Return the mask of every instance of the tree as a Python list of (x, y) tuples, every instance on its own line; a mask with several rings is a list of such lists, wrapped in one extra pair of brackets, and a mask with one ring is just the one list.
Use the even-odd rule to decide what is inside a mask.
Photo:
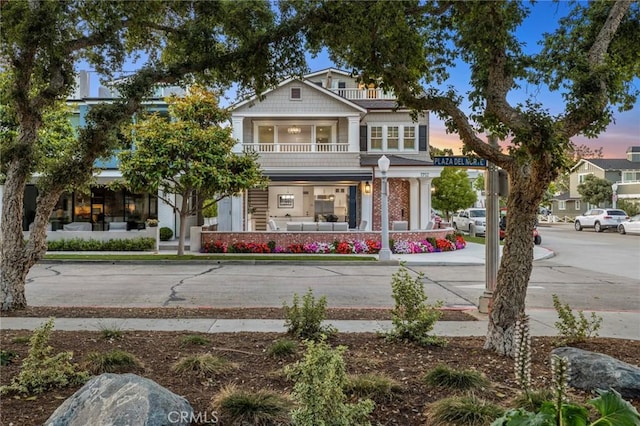
[(452, 149), (450, 148), (443, 148), (445, 149), (438, 148), (432, 145), (429, 145), (429, 154), (431, 158), (438, 156), (453, 156), (454, 154)]
[(577, 188), (578, 193), (580, 194), (583, 201), (593, 205), (602, 205), (611, 201), (613, 193), (610, 181), (598, 177), (590, 174), (585, 177), (584, 182), (580, 183)]
[(433, 184), (435, 191), (432, 196), (432, 202), (434, 208), (443, 212), (448, 220), (452, 212), (470, 207), (476, 202), (477, 196), (473, 189), (465, 170), (453, 167), (445, 167), (441, 175), (433, 180)]
[(473, 185), (473, 189), (477, 191), (485, 191), (485, 179), (484, 174), (479, 174), (477, 178), (474, 180)]
[[(305, 17), (277, 13), (268, 1), (236, 2), (166, 1), (158, 2), (101, 1), (1, 1), (0, 61), (9, 78), (0, 95), (15, 113), (15, 123), (7, 132), (14, 136), (2, 138), (2, 166), (4, 185), (1, 231), (2, 237), (0, 268), (0, 310), (25, 308), (24, 284), (28, 271), (46, 253), (46, 223), (63, 190), (84, 185), (92, 178), (95, 159), (110, 157), (114, 150), (121, 147), (117, 129), (141, 109), (142, 100), (149, 95), (156, 84), (178, 84), (194, 79), (218, 88), (224, 88), (235, 82), (242, 91), (250, 90), (260, 93), (290, 75), (303, 73), (304, 58), (299, 35)], [(38, 179), (39, 194), (33, 228), (28, 242), (24, 241), (22, 231), (23, 201), (26, 184), (41, 166), (37, 136), (44, 123), (44, 113), (66, 97), (75, 88), (75, 61), (84, 60), (106, 79), (113, 79), (129, 56), (137, 56), (140, 51), (146, 53), (149, 59), (137, 72), (119, 81), (116, 87), (121, 97), (113, 103), (92, 106), (86, 118), (86, 125), (78, 130), (72, 149), (60, 153), (60, 161)]]
[[(419, 111), (429, 110), (443, 119), (449, 132), (457, 133), (464, 145), (464, 154), (476, 154), (506, 170), (510, 179), (510, 193), (507, 201), (509, 238), (505, 243), (490, 315), (485, 347), (501, 354), (514, 354), (513, 340), (516, 321), (524, 313), (527, 285), (532, 271), (533, 245), (531, 231), (536, 219), (537, 209), (550, 182), (571, 165), (572, 136), (596, 137), (611, 123), (613, 108), (630, 111), (639, 93), (634, 81), (640, 69), (636, 46), (640, 35), (640, 4), (629, 0), (562, 4), (569, 14), (560, 19), (556, 33), (541, 34), (542, 47), (537, 51), (519, 38), (519, 28), (531, 10), (522, 2), (493, 1), (489, 2), (428, 1), (328, 2), (318, 0), (295, 4), (301, 10), (315, 10), (306, 35), (310, 47), (314, 52), (326, 47), (337, 65), (347, 67), (366, 84), (370, 83), (394, 90), (399, 103)], [(532, 87), (560, 93), (564, 100), (564, 111), (554, 115), (540, 101)], [(469, 86), (459, 92), (452, 86), (442, 88), (455, 64), (470, 72)], [(487, 133), (505, 140), (506, 150), (487, 143)]]
[[(225, 197), (237, 194), (244, 190), (265, 184), (265, 180), (256, 161), (256, 155), (232, 153), (232, 149), (236, 141), (231, 135), (232, 128), (220, 126), (231, 117), (228, 110), (219, 108), (216, 95), (198, 86), (193, 86), (184, 98), (168, 98), (170, 120), (154, 114), (128, 127), (125, 136), (132, 148), (121, 152), (120, 157), (121, 161), (120, 168), (127, 187), (134, 192), (149, 192), (155, 194), (179, 214), (180, 222), (178, 254), (183, 255), (187, 217), (201, 211)], [(194, 192), (208, 201), (204, 204), (191, 202)], [(175, 199), (174, 194), (181, 196)]]

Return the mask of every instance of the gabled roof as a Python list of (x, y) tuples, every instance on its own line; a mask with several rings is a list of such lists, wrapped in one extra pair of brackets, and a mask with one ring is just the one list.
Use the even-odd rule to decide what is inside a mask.
[(571, 170), (572, 172), (576, 170), (579, 166), (587, 162), (605, 171), (633, 170), (640, 170), (640, 162), (633, 162), (626, 159), (600, 159), (583, 159), (578, 162)]
[(306, 73), (303, 77), (309, 79), (307, 78), (312, 78), (329, 72), (329, 71), (333, 74), (339, 74), (348, 77), (354, 77), (349, 72), (342, 70), (330, 67), (324, 69), (307, 74)]
[(562, 193), (553, 197), (552, 200), (561, 201), (576, 200), (580, 200), (580, 198), (578, 197), (570, 197), (570, 196), (569, 192), (566, 192)]
[[(366, 114), (367, 110), (354, 102), (347, 99), (310, 81), (305, 78), (301, 79), (292, 77), (285, 80), (276, 87), (266, 91), (261, 95), (266, 95), (290, 83), (295, 81), (299, 82), (332, 98), (350, 106), (359, 111)], [(258, 96), (254, 95), (249, 98), (231, 106), (230, 110), (235, 110), (242, 106), (257, 100)]]

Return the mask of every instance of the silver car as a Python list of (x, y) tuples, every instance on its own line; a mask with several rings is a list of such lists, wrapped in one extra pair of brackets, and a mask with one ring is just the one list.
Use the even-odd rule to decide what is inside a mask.
[(584, 228), (593, 228), (598, 233), (610, 228), (617, 229), (619, 224), (628, 219), (629, 217), (624, 210), (603, 208), (596, 208), (587, 211), (582, 215), (575, 218), (574, 226), (576, 231), (580, 231)]
[(620, 234), (633, 233), (640, 233), (640, 214), (634, 216), (623, 222), (618, 225), (617, 229)]

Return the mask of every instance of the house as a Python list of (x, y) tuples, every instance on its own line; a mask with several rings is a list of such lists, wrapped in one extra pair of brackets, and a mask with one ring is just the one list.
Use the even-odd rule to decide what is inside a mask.
[(627, 200), (640, 203), (640, 146), (630, 146), (626, 152), (626, 159), (582, 159), (570, 170), (569, 181), (569, 192), (557, 197), (552, 201), (554, 214), (558, 216), (575, 216), (594, 206), (589, 206), (588, 203), (581, 202), (581, 197), (578, 191), (578, 186), (589, 174), (610, 181), (614, 190), (614, 195), (609, 207), (619, 200)]
[(429, 117), (427, 112), (418, 115), (417, 122), (413, 120), (409, 110), (398, 106), (393, 94), (378, 88), (361, 84), (350, 73), (331, 68), (296, 78), (289, 78), (271, 90), (232, 105), (233, 134), (237, 141), (234, 152), (257, 152), (263, 172), (271, 181), (266, 189), (254, 189), (231, 199), (220, 201), (218, 213), (218, 230), (236, 231), (249, 230), (268, 230), (270, 223), (283, 230), (288, 222), (298, 223), (331, 221), (346, 222), (350, 229), (381, 230), (380, 203), (381, 176), (377, 164), (380, 157), (385, 154), (390, 160), (388, 175), (389, 191), (389, 223), (406, 223), (407, 229), (426, 229), (430, 220), (432, 179), (439, 176), (443, 167), (434, 167), (428, 152)]

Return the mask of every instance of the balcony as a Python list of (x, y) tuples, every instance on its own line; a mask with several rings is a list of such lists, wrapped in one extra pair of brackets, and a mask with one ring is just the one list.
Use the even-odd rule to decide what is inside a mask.
[(263, 143), (253, 143), (251, 144), (244, 144), (244, 152), (271, 153), (309, 153), (313, 152), (324, 153), (340, 153), (349, 152), (349, 143)]
[(357, 88), (334, 88), (329, 90), (333, 91), (332, 92), (344, 98), (351, 100), (395, 100), (396, 98), (394, 92), (387, 92), (385, 93), (382, 89), (378, 88), (361, 89)]

